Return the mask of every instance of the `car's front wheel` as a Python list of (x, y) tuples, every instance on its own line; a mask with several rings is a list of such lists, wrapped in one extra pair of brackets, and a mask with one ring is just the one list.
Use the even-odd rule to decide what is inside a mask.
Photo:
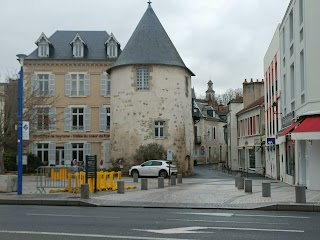
[(159, 173), (159, 177), (167, 178), (168, 174), (167, 171), (163, 170), (162, 169)]
[(134, 174), (137, 174), (139, 178), (139, 174), (138, 170), (132, 170), (131, 175), (133, 178)]

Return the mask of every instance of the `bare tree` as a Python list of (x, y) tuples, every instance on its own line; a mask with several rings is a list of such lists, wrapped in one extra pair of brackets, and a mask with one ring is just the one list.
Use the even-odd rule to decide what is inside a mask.
[[(6, 76), (6, 81), (2, 83), (3, 87), (2, 95), (0, 95), (0, 174), (4, 172), (4, 152), (17, 153), (17, 131), (18, 109), (18, 84), (17, 75), (14, 76)], [(24, 102), (23, 119), (29, 120), (31, 134), (38, 129), (38, 118), (37, 107), (43, 105), (50, 106), (54, 106), (57, 100), (58, 100), (58, 96), (41, 95), (37, 94), (37, 89), (33, 89), (31, 85), (31, 81), (25, 81), (23, 92)], [(50, 115), (45, 113), (41, 117), (45, 128), (55, 123), (57, 117), (55, 113), (53, 117), (48, 116)], [(50, 131), (46, 131), (44, 134), (50, 135)]]
[(227, 89), (225, 93), (221, 94), (218, 94), (216, 97), (218, 104), (226, 105), (232, 100), (243, 96), (243, 93), (241, 88), (233, 89), (229, 88), (231, 89)]

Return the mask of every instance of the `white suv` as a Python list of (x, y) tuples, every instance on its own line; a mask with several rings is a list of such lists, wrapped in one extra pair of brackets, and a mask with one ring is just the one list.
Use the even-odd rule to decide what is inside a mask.
[(140, 165), (132, 166), (129, 170), (129, 175), (133, 176), (134, 172), (138, 174), (138, 176), (156, 176), (163, 177), (165, 178), (169, 176), (169, 167), (170, 169), (170, 173), (171, 175), (175, 174), (176, 176), (177, 172), (177, 169), (175, 165), (173, 165), (171, 161), (161, 160), (150, 160), (145, 162)]

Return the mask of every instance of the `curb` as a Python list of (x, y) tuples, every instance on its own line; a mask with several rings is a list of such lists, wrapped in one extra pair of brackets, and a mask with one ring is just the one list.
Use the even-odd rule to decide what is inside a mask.
[(25, 205), (52, 206), (78, 206), (93, 207), (97, 206), (97, 205), (83, 201), (77, 200), (53, 200), (31, 199), (0, 199), (0, 205)]
[(298, 204), (292, 203), (294, 204), (276, 204), (268, 206), (255, 208), (257, 209), (255, 210), (273, 211), (291, 211), (310, 212), (320, 212), (320, 205), (316, 204)]
[(0, 205), (27, 205), (50, 206), (72, 206), (91, 207), (124, 208), (148, 208), (171, 209), (199, 209), (226, 210), (251, 210), (274, 211), (286, 211), (309, 212), (320, 212), (320, 204), (298, 204), (294, 203), (290, 204), (275, 204), (261, 207), (261, 206), (256, 207), (256, 206), (251, 207), (247, 206), (202, 206), (173, 206), (175, 205), (167, 206), (161, 205), (155, 206), (144, 204), (139, 205), (127, 203), (126, 205), (115, 205), (117, 204), (102, 205), (91, 203), (86, 201), (78, 200), (70, 200), (38, 199), (0, 199)]

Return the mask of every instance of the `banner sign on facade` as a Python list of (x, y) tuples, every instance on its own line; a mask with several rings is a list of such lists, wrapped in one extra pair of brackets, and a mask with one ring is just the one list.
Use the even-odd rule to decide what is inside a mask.
[(22, 126), (22, 139), (25, 140), (29, 140), (29, 121), (23, 121)]

